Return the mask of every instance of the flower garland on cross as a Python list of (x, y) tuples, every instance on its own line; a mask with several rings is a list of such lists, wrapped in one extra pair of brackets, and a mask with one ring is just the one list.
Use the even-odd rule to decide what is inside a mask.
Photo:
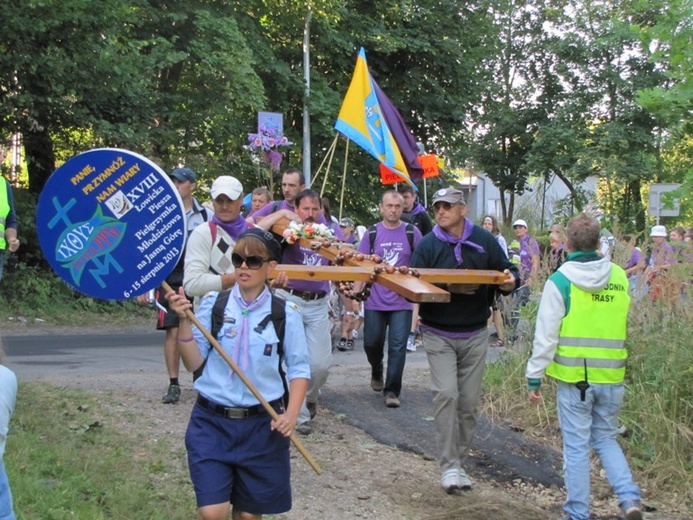
[(325, 224), (317, 223), (302, 223), (295, 221), (291, 221), (283, 232), (284, 240), (289, 244), (293, 244), (301, 238), (311, 239), (312, 238), (334, 239), (334, 233)]
[[(408, 275), (418, 278), (422, 275), (416, 270), (404, 265), (397, 267), (386, 264), (382, 257), (376, 254), (367, 255), (353, 250), (350, 245), (341, 243), (346, 246), (345, 250), (339, 252), (334, 258), (333, 263), (337, 266), (343, 266), (346, 260), (353, 260), (357, 262), (369, 261), (375, 264), (369, 279), (361, 288), (359, 292), (354, 292), (354, 283), (350, 281), (344, 281), (336, 282), (338, 291), (348, 298), (363, 302), (369, 297), (373, 283), (375, 283), (378, 275), (383, 274), (389, 275), (394, 274)], [(295, 221), (291, 221), (282, 233), (285, 243), (294, 244), (302, 238), (315, 240), (311, 242), (310, 248), (314, 250), (335, 246), (339, 247), (340, 241), (336, 240), (331, 229), (324, 224), (316, 223), (302, 223)]]

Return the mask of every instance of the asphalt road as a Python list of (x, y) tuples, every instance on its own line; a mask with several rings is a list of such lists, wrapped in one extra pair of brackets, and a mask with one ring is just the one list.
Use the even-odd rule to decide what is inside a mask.
[[(389, 409), (384, 406), (382, 395), (371, 390), (369, 385), (370, 373), (361, 342), (357, 340), (355, 350), (351, 352), (334, 352), (334, 365), (319, 404), (342, 417), (347, 422), (363, 430), (380, 442), (419, 454), (435, 457), (435, 430), (432, 418), (432, 397), (427, 384), (427, 360), (422, 349), (407, 355), (401, 408)], [(145, 377), (163, 378), (162, 332), (118, 334), (78, 335), (4, 336), (3, 340), (8, 354), (7, 364), (21, 380), (50, 380), (56, 376), (77, 380), (87, 375), (108, 378), (118, 374), (138, 373)], [(559, 472), (561, 465), (560, 454), (544, 445), (529, 441), (507, 425), (492, 423), (482, 415), (468, 466), (469, 473), (506, 482), (519, 478), (548, 486), (559, 486), (563, 483)], [(495, 362), (502, 349), (490, 348), (488, 362)]]
[(7, 356), (8, 365), (22, 380), (49, 379), (58, 371), (62, 375), (71, 374), (76, 377), (87, 374), (101, 373), (105, 374), (122, 373), (130, 373), (134, 371), (150, 371), (157, 374), (161, 373), (163, 362), (163, 333), (154, 332), (134, 334), (60, 335), (12, 336), (3, 334), (3, 341)]

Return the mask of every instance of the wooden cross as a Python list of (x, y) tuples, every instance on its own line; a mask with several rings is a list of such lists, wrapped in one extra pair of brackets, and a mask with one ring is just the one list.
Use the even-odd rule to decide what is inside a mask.
[[(454, 269), (416, 269), (420, 276), (418, 278), (409, 274), (394, 273), (390, 274), (384, 272), (374, 275), (375, 262), (369, 259), (359, 260), (353, 258), (345, 258), (342, 266), (314, 266), (279, 264), (274, 272), (274, 276), (283, 271), (290, 279), (343, 281), (373, 281), (416, 303), (429, 302), (450, 302), (450, 293), (432, 284), (445, 284), (449, 283), (460, 284), (480, 284), (499, 285), (504, 283), (506, 275), (500, 271), (488, 270)], [(333, 262), (336, 257), (347, 249), (353, 250), (350, 245), (325, 242), (321, 239), (307, 239), (301, 238), (299, 242), (301, 246), (312, 249)], [(290, 221), (283, 219), (270, 228), (272, 232), (281, 236)]]

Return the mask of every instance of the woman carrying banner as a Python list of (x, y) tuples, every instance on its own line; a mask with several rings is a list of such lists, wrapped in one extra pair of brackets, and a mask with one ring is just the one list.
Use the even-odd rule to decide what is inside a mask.
[[(310, 371), (303, 324), (296, 306), (286, 302), (282, 356), (289, 385), (289, 399), (285, 409), (281, 399), (285, 392), (280, 371), (279, 336), (272, 321), (261, 327), (263, 320), (272, 313), (272, 297), (266, 281), (276, 266), (281, 252), (280, 245), (269, 232), (254, 228), (240, 235), (232, 254), (236, 280), (223, 312), (223, 324), (218, 336), (221, 346), (276, 411), (279, 417), (274, 420), (199, 330), (193, 327), (185, 312), (191, 305), (181, 290), (167, 294), (170, 308), (180, 316), (179, 349), (186, 368), (201, 373), (194, 385), (199, 395), (193, 410), (185, 437), (190, 473), (197, 499), (198, 517), (205, 520), (226, 519), (232, 504), (232, 517), (237, 520), (258, 519), (264, 514), (278, 514), (291, 509), (289, 442), (306, 392)], [(202, 299), (196, 315), (202, 325), (209, 329), (217, 293), (211, 293)]]

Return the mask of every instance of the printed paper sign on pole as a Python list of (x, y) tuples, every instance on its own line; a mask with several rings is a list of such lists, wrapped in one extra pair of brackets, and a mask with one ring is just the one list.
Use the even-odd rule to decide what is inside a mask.
[(401, 182), (405, 182), (402, 176), (393, 171), (383, 164), (382, 163), (379, 165), (381, 181), (384, 185), (393, 184)]

